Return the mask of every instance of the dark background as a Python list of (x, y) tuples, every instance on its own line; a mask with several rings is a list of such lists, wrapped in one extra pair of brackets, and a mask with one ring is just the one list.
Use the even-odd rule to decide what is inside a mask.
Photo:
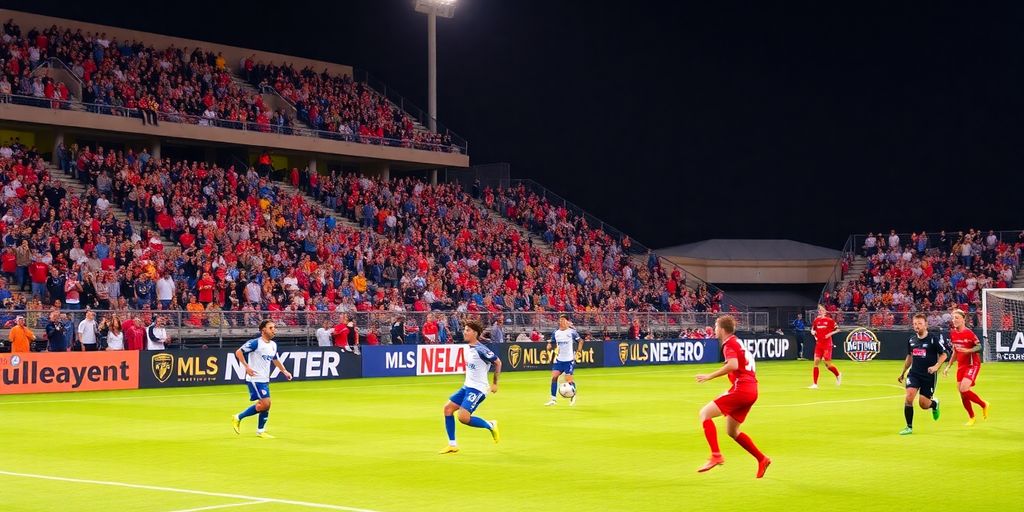
[[(510, 162), (513, 177), (532, 178), (651, 247), (661, 247), (711, 238), (788, 238), (839, 248), (854, 231), (1024, 228), (1022, 159), (1024, 4), (940, 5), (916, 2), (696, 3), (459, 0), (454, 20), (438, 19), (438, 119), (469, 141), (472, 163)], [(349, 2), (236, 3), (232, 2), (101, 2), (7, 1), (9, 8), (347, 64), (366, 70), (426, 109), (426, 19), (405, 0)]]

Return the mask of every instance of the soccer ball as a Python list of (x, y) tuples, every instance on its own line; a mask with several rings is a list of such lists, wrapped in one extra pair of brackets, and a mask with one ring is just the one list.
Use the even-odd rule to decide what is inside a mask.
[(567, 398), (571, 398), (575, 395), (576, 391), (575, 385), (569, 382), (564, 382), (559, 385), (559, 393), (562, 397)]

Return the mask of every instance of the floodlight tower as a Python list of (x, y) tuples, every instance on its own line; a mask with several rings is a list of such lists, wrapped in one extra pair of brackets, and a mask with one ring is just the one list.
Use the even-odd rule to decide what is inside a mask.
[(436, 88), (436, 20), (438, 16), (445, 18), (453, 18), (456, 0), (414, 0), (414, 11), (427, 14), (428, 52), (428, 117), (429, 129), (436, 132), (437, 107)]

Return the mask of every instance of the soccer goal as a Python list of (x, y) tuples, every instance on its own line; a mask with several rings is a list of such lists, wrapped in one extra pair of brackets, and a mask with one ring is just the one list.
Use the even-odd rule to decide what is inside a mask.
[(1024, 361), (1024, 288), (1017, 288), (997, 289), (991, 288), (982, 290), (982, 316), (981, 321), (984, 346), (984, 361)]

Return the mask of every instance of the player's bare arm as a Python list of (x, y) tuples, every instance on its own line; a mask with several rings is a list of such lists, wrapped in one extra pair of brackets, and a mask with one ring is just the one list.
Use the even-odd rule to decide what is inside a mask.
[(500, 359), (496, 359), (493, 363), (493, 370), (492, 383), (489, 390), (491, 394), (497, 393), (498, 389), (498, 382), (501, 371), (502, 364)]
[(280, 372), (282, 374), (286, 377), (287, 380), (292, 380), (293, 376), (284, 366), (279, 359), (274, 359), (273, 362)]
[(724, 365), (715, 371), (709, 374), (697, 374), (696, 379), (697, 383), (702, 383), (724, 375), (739, 368), (738, 360), (735, 358), (729, 358)]
[(938, 361), (935, 365), (928, 368), (928, 372), (931, 374), (935, 374), (939, 369), (943, 363), (947, 360), (948, 355), (944, 352), (939, 355)]
[(244, 365), (245, 371), (247, 375), (251, 376), (255, 376), (255, 371), (249, 366), (247, 361), (242, 350), (238, 348), (235, 353), (237, 360)]
[(899, 383), (903, 383), (905, 378), (905, 374), (910, 367), (912, 363), (912, 356), (908, 355), (905, 360), (904, 366), (897, 380)]

